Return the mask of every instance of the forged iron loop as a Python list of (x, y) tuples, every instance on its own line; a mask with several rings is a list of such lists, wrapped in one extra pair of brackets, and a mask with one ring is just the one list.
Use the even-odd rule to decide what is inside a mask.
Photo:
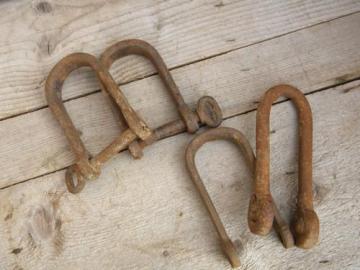
[[(81, 67), (90, 67), (95, 73), (101, 85), (112, 97), (121, 110), (125, 118), (129, 123), (129, 130), (133, 135), (133, 141), (137, 137), (144, 139), (151, 137), (151, 131), (141, 119), (136, 114), (130, 106), (126, 99), (113, 80), (107, 70), (102, 67), (94, 56), (84, 53), (74, 53), (64, 58), (59, 62), (55, 66), (51, 71), (47, 79), (45, 86), (46, 97), (50, 108), (60, 125), (63, 129), (71, 147), (76, 157), (76, 164), (68, 169), (66, 173), (66, 183), (70, 192), (75, 193), (81, 191), (85, 183), (84, 179), (95, 179), (100, 173), (100, 166), (112, 156), (105, 156), (113, 151), (102, 152), (92, 159), (89, 155), (74, 125), (63, 104), (62, 97), (62, 87), (65, 80), (71, 72)], [(77, 179), (77, 184), (74, 183), (74, 175)], [(114, 144), (113, 147), (118, 148)], [(118, 139), (115, 140), (119, 143)]]
[(197, 131), (199, 127), (198, 122), (196, 116), (185, 102), (165, 63), (160, 55), (156, 49), (148, 43), (142, 40), (134, 39), (120, 41), (107, 48), (100, 57), (100, 61), (108, 71), (115, 61), (123, 57), (131, 55), (137, 55), (141, 56), (150, 60), (153, 65), (156, 69), (166, 88), (171, 95), (175, 103), (176, 107), (179, 112), (181, 117), (185, 123), (187, 128), (188, 132), (193, 133)]
[[(124, 40), (114, 44), (105, 50), (100, 57), (100, 61), (105, 68), (109, 70), (115, 61), (125, 56), (134, 55), (142, 56), (150, 61), (156, 69), (167, 90), (170, 94), (174, 102), (183, 122), (185, 123), (186, 130), (190, 133), (195, 133), (199, 128), (199, 124), (203, 123), (209, 126), (216, 127), (221, 123), (222, 119), (221, 111), (215, 100), (210, 97), (203, 97), (199, 103), (198, 115), (192, 111), (188, 105), (185, 102), (163, 59), (156, 49), (148, 43), (142, 40), (134, 39)], [(160, 138), (153, 133), (153, 137), (142, 143), (135, 141), (129, 145), (129, 150), (134, 158), (141, 158), (143, 155), (142, 150), (145, 145), (149, 145)], [(115, 114), (119, 122), (121, 122), (122, 126), (126, 126), (128, 124), (123, 120), (121, 112)], [(113, 111), (117, 111), (117, 107), (113, 105), (112, 98), (102, 89), (105, 96), (109, 97), (112, 105)], [(166, 124), (165, 127), (168, 130), (177, 125), (177, 124), (170, 123), (170, 125)], [(210, 105), (212, 108), (208, 109)], [(212, 113), (214, 115), (208, 115)]]
[(255, 183), (249, 206), (248, 217), (248, 223), (251, 231), (256, 234), (265, 235), (269, 232), (274, 218), (273, 203), (270, 191), (269, 175), (270, 167), (270, 148), (269, 144), (270, 114), (272, 103), (282, 96), (289, 98), (294, 104), (297, 110), (298, 120), (299, 148), (298, 171), (299, 171), (298, 182), (297, 207), (294, 220), (292, 225), (294, 233), (295, 243), (297, 246), (305, 249), (310, 248), (318, 242), (319, 234), (319, 220), (313, 208), (312, 185), (312, 115), (310, 106), (306, 98), (300, 90), (288, 85), (278, 85), (268, 90), (265, 94), (257, 109), (256, 128), (256, 160)]
[[(186, 158), (186, 164), (192, 180), (196, 187), (215, 227), (215, 228), (220, 239), (222, 249), (231, 264), (233, 268), (240, 266), (240, 262), (234, 245), (228, 236), (214, 205), (196, 168), (195, 161), (195, 156), (200, 147), (205, 143), (216, 140), (227, 140), (232, 142), (239, 147), (245, 158), (246, 164), (252, 174), (254, 173), (255, 165), (255, 157), (249, 142), (241, 132), (233, 128), (219, 127), (220, 128), (208, 130), (197, 136), (191, 141), (187, 147), (185, 156)], [(272, 202), (272, 206), (276, 214), (275, 219), (274, 226), (282, 241), (284, 246), (287, 248), (292, 247), (294, 243), (291, 233), (287, 225), (280, 215), (276, 205)]]

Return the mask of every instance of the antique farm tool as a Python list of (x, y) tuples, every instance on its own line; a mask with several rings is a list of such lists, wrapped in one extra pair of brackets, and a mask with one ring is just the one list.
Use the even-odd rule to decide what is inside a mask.
[[(139, 40), (128, 40), (117, 44), (105, 51), (100, 61), (90, 54), (80, 53), (74, 53), (62, 59), (51, 71), (47, 79), (45, 87), (46, 97), (50, 108), (63, 129), (76, 158), (76, 163), (67, 169), (65, 180), (69, 191), (73, 193), (79, 192), (83, 189), (86, 179), (94, 179), (100, 175), (101, 166), (108, 160), (122, 150), (129, 148), (131, 154), (136, 158), (142, 157), (142, 148), (162, 138), (170, 136), (186, 130), (191, 133), (195, 132), (201, 124), (217, 127), (222, 121), (221, 109), (213, 98), (206, 96), (199, 99), (196, 113), (191, 111), (185, 103), (166, 66), (157, 51), (148, 44)], [(72, 71), (85, 66), (89, 67), (94, 70), (102, 89), (110, 98), (120, 111), (119, 115), (122, 122), (126, 123), (127, 128), (108, 146), (94, 157), (90, 156), (63, 104), (61, 94), (64, 81)], [(182, 118), (152, 130), (145, 123), (136, 113), (129, 104), (126, 98), (108, 71), (108, 69), (113, 61), (123, 55), (131, 54), (134, 53), (144, 55), (150, 59), (157, 68), (167, 87), (172, 94)]]
[(300, 90), (288, 85), (278, 85), (268, 90), (265, 94), (257, 109), (256, 128), (256, 159), (255, 182), (253, 193), (250, 201), (248, 215), (248, 221), (250, 229), (254, 234), (265, 235), (270, 231), (273, 221), (274, 215), (273, 200), (270, 192), (269, 175), (270, 154), (269, 151), (269, 126), (270, 114), (272, 103), (282, 96), (289, 98), (296, 106), (298, 117), (299, 151), (298, 167), (299, 173), (297, 203), (297, 207), (293, 224), (295, 243), (298, 247), (305, 248), (310, 248), (318, 242), (319, 234), (319, 220), (313, 208), (312, 185), (312, 115), (310, 106), (307, 100)]
[[(249, 143), (245, 136), (239, 131), (232, 128), (221, 127), (219, 128), (209, 130), (197, 136), (191, 141), (186, 150), (186, 162), (188, 170), (195, 185), (205, 205), (218, 234), (223, 251), (233, 267), (238, 267), (240, 263), (235, 247), (227, 234), (215, 207), (207, 191), (195, 165), (195, 154), (201, 146), (207, 142), (217, 140), (228, 140), (232, 142), (237, 146), (238, 146), (245, 157), (246, 163), (252, 174), (254, 173), (255, 165), (255, 156)], [(280, 215), (276, 206), (273, 202), (271, 205), (273, 207), (275, 214), (275, 221), (274, 226), (281, 238), (284, 246), (287, 248), (294, 246), (294, 241), (290, 231), (287, 225)]]

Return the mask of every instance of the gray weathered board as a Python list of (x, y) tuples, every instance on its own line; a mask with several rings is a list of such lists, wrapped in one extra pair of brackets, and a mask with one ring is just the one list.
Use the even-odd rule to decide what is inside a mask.
[[(89, 52), (97, 56), (110, 44), (128, 38), (141, 38), (153, 44), (162, 54), (187, 102), (193, 107), (201, 95), (212, 95), (218, 100), (226, 119), (222, 125), (239, 128), (255, 147), (255, 119), (257, 103), (266, 89), (280, 83), (292, 84), (304, 92), (312, 106), (314, 121), (314, 202), (321, 223), (320, 243), (311, 250), (284, 249), (275, 233), (262, 237), (250, 234), (246, 220), (251, 178), (237, 149), (225, 142), (208, 143), (198, 154), (197, 165), (229, 233), (237, 246), (243, 269), (360, 269), (360, 1), (195, 1), (70, 1), (0, 1), (0, 12), (0, 270), (52, 269), (230, 269), (230, 265), (221, 252), (215, 231), (185, 168), (183, 151), (192, 136), (184, 133), (161, 141), (145, 149), (143, 159), (134, 161), (126, 151), (106, 164), (99, 179), (89, 182), (82, 193), (74, 195), (67, 192), (64, 183), (64, 169), (73, 162), (74, 157), (61, 130), (47, 107), (44, 95), (44, 82), (52, 66), (65, 55), (76, 51)], [(90, 71), (82, 69), (71, 75), (63, 88), (66, 105), (90, 152), (96, 153), (108, 144), (120, 131)], [(295, 206), (297, 182), (296, 141), (296, 115), (289, 101), (273, 105), (271, 125), (271, 164), (272, 192), (283, 215), (290, 221)], [(132, 105), (152, 128), (178, 117), (173, 105), (150, 64), (137, 57), (128, 57), (115, 64), (111, 71)]]

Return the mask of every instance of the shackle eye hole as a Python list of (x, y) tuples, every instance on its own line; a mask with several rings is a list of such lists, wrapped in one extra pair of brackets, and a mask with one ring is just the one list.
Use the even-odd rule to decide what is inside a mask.
[(65, 178), (65, 182), (67, 187), (70, 192), (74, 194), (78, 193), (84, 188), (85, 184), (85, 179), (84, 177), (77, 168), (77, 166), (75, 165), (71, 165), (66, 171)]

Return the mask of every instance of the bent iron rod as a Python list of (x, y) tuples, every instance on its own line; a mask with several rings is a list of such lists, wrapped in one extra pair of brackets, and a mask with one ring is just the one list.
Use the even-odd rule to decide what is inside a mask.
[[(63, 129), (71, 147), (76, 157), (77, 163), (69, 167), (66, 173), (66, 183), (69, 191), (74, 193), (78, 192), (83, 188), (85, 183), (84, 179), (92, 179), (97, 177), (100, 173), (100, 165), (112, 156), (112, 149), (127, 147), (121, 139), (126, 139), (130, 144), (130, 138), (136, 136), (132, 140), (138, 137), (145, 139), (151, 136), (151, 131), (146, 125), (136, 114), (130, 106), (122, 92), (117, 90), (117, 86), (107, 71), (100, 65), (95, 57), (91, 55), (83, 53), (74, 53), (62, 59), (51, 71), (47, 79), (45, 87), (46, 97), (51, 110)], [(124, 113), (124, 118), (128, 119), (129, 123), (129, 131), (123, 134), (112, 143), (110, 149), (107, 148), (94, 158), (91, 158), (82, 141), (74, 125), (63, 104), (61, 96), (63, 83), (70, 73), (76, 69), (86, 66), (92, 68), (101, 84), (105, 86), (106, 90), (114, 97), (114, 100)], [(75, 173), (78, 182), (76, 186), (73, 181), (73, 173)], [(129, 136), (131, 130), (134, 136)]]
[(100, 57), (100, 61), (105, 69), (109, 70), (115, 61), (123, 57), (130, 55), (136, 55), (141, 56), (151, 61), (151, 62), (156, 69), (161, 79), (172, 98), (181, 117), (186, 125), (188, 132), (192, 133), (196, 132), (199, 128), (195, 113), (193, 112), (185, 102), (163, 59), (156, 49), (148, 43), (142, 40), (136, 39), (127, 40), (121, 41), (107, 48)]
[[(245, 158), (246, 163), (252, 174), (254, 174), (255, 166), (255, 157), (249, 142), (241, 132), (232, 128), (220, 127), (220, 128), (209, 130), (195, 137), (189, 144), (186, 150), (186, 164), (192, 180), (194, 183), (207, 209), (221, 242), (221, 246), (225, 254), (233, 267), (238, 267), (240, 263), (235, 247), (227, 234), (222, 222), (200, 176), (195, 164), (195, 157), (196, 153), (202, 145), (210, 141), (219, 140), (229, 140), (239, 147)], [(275, 203), (271, 203), (275, 213), (275, 221), (274, 226), (286, 248), (292, 247), (295, 244), (291, 233), (285, 221), (281, 217)]]
[[(161, 56), (155, 48), (145, 41), (136, 39), (130, 39), (116, 43), (105, 50), (100, 57), (100, 62), (108, 71), (114, 62), (125, 56), (134, 55), (142, 56), (150, 61), (156, 69), (166, 89), (170, 94), (182, 119), (168, 123), (154, 131), (151, 138), (139, 142), (136, 140), (129, 145), (129, 150), (134, 158), (141, 158), (143, 155), (142, 151), (144, 147), (159, 139), (184, 131), (183, 126), (185, 125), (186, 130), (190, 133), (195, 133), (199, 128), (200, 124), (205, 124), (212, 127), (218, 126), (222, 120), (221, 110), (214, 99), (210, 97), (202, 97), (200, 100), (197, 113), (193, 112), (185, 102), (171, 74)], [(112, 109), (122, 126), (128, 125), (122, 116), (121, 110), (114, 104), (112, 97), (108, 95), (106, 89), (102, 88), (103, 93), (109, 98)]]
[(289, 98), (294, 104), (297, 110), (298, 117), (299, 151), (298, 168), (299, 172), (297, 202), (297, 207), (293, 224), (293, 228), (295, 236), (296, 246), (304, 248), (310, 248), (318, 242), (319, 234), (319, 220), (313, 208), (312, 185), (312, 115), (310, 106), (307, 100), (300, 90), (288, 85), (278, 85), (268, 90), (265, 94), (257, 109), (256, 128), (256, 160), (255, 183), (249, 206), (248, 217), (248, 223), (251, 231), (256, 234), (263, 235), (267, 234), (271, 228), (274, 216), (272, 199), (270, 191), (269, 170), (270, 172), (270, 145), (269, 147), (270, 114), (272, 103), (281, 96)]

